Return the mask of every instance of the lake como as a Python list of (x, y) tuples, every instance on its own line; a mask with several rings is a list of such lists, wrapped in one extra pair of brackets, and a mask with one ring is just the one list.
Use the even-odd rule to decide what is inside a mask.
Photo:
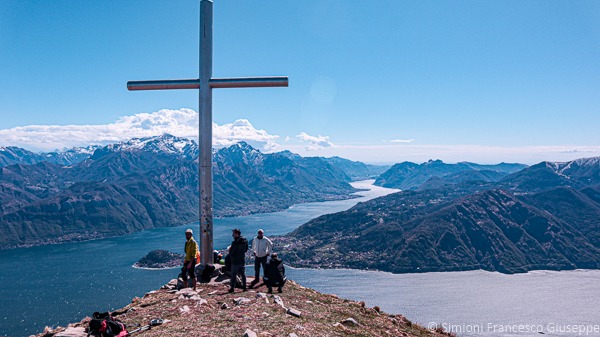
[[(325, 293), (333, 293), (345, 298), (364, 301), (370, 306), (379, 305), (385, 312), (403, 314), (413, 321), (427, 326), (432, 323), (463, 336), (489, 335), (494, 336), (580, 335), (572, 331), (582, 326), (600, 329), (596, 302), (600, 299), (600, 270), (579, 270), (562, 272), (538, 271), (525, 274), (509, 275), (479, 271), (398, 275), (373, 271), (343, 270), (313, 270), (288, 268), (288, 276), (299, 283)], [(132, 264), (151, 250), (162, 249), (178, 252), (183, 250), (185, 227), (197, 228), (197, 224), (183, 226), (154, 229), (121, 237), (0, 251), (0, 335), (19, 337), (41, 332), (45, 326), (65, 325), (71, 322), (76, 322), (96, 311), (112, 310), (125, 306), (134, 297), (155, 289), (178, 275), (178, 269), (156, 270), (134, 269)], [(215, 220), (215, 247), (224, 248), (231, 242), (231, 228), (239, 227), (245, 236), (252, 238), (258, 228), (263, 228), (268, 236), (285, 234), (311, 219), (320, 215), (345, 210), (360, 202), (396, 191), (370, 185), (373, 181), (353, 182), (356, 188), (369, 188), (354, 199), (297, 205), (281, 212)], [(600, 335), (600, 331), (592, 332), (583, 335)]]

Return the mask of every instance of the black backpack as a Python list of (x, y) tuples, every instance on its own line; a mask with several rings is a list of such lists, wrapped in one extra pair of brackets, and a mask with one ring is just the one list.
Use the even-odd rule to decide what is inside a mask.
[(210, 282), (211, 278), (212, 275), (216, 268), (215, 267), (213, 264), (207, 264), (204, 268), (201, 273), (200, 278), (202, 282)]
[(92, 319), (89, 323), (88, 336), (92, 335), (96, 336), (107, 337), (111, 337), (118, 336), (121, 332), (126, 331), (126, 325), (117, 319), (116, 319), (108, 312), (101, 313), (97, 312), (93, 312)]

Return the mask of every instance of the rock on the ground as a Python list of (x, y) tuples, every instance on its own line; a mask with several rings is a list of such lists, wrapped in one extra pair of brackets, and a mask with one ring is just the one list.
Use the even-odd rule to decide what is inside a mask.
[(85, 337), (88, 335), (87, 334), (84, 327), (69, 327), (64, 330), (64, 331), (58, 333), (53, 337)]
[(237, 297), (239, 298), (235, 298), (233, 301), (235, 305), (243, 305), (250, 304), (251, 302), (251, 300), (247, 298), (243, 297)]
[(301, 317), (301, 311), (300, 311), (292, 308), (288, 308), (286, 312), (286, 313), (296, 317)]
[(350, 317), (351, 318), (347, 318), (340, 323), (343, 324), (347, 326), (358, 326), (359, 324), (355, 319)]
[(285, 306), (283, 301), (280, 296), (274, 295), (274, 302), (281, 306), (281, 307), (285, 309)]
[(257, 336), (256, 332), (253, 331), (249, 329), (247, 329), (244, 333), (243, 337), (257, 337)]

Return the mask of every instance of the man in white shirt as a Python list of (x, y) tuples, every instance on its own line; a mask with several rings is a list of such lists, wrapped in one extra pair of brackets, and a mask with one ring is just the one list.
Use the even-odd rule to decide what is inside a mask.
[(267, 258), (271, 253), (273, 245), (271, 240), (264, 235), (264, 231), (262, 229), (258, 229), (257, 235), (252, 242), (252, 246), (253, 254), (255, 258), (255, 278), (250, 285), (250, 288), (254, 287), (259, 281), (260, 275), (260, 269), (262, 264), (263, 272), (263, 276), (264, 276), (266, 269)]

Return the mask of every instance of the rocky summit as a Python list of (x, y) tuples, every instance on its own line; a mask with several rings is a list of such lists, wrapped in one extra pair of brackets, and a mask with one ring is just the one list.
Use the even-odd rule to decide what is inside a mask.
[[(335, 295), (326, 295), (300, 285), (292, 281), (288, 281), (283, 289), (283, 293), (267, 294), (265, 285), (259, 284), (256, 288), (243, 292), (237, 289), (235, 293), (228, 293), (228, 281), (221, 276), (215, 278), (209, 283), (199, 284), (196, 291), (190, 288), (178, 290), (178, 280), (173, 280), (156, 291), (152, 291), (139, 298), (135, 297), (129, 305), (112, 313), (115, 318), (125, 323), (132, 336), (148, 337), (193, 336), (237, 337), (248, 336), (389, 336), (448, 336), (442, 330), (431, 331), (411, 322), (403, 316), (383, 313), (378, 307), (370, 308), (363, 302), (356, 302), (340, 298)], [(86, 337), (91, 318), (87, 317), (80, 322), (53, 329), (48, 328), (36, 337)]]

